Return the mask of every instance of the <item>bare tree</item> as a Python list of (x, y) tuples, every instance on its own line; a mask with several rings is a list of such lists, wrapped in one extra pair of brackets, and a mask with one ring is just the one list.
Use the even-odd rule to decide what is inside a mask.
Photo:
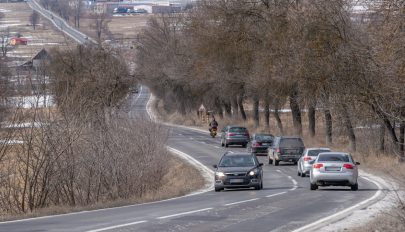
[(37, 11), (34, 10), (30, 16), (29, 19), (29, 21), (33, 27), (34, 31), (36, 29), (36, 25), (39, 23), (40, 17)]
[(97, 36), (97, 40), (100, 44), (102, 40), (102, 38), (105, 35), (110, 35), (111, 33), (109, 30), (108, 24), (111, 22), (111, 19), (109, 14), (105, 12), (98, 12), (94, 11), (91, 15), (91, 17), (93, 20), (93, 22), (91, 26), (95, 31)]
[(9, 51), (11, 47), (10, 43), (9, 43), (11, 38), (10, 31), (9, 27), (4, 28), (0, 29), (0, 46), (1, 52), (3, 57), (6, 57), (8, 52)]

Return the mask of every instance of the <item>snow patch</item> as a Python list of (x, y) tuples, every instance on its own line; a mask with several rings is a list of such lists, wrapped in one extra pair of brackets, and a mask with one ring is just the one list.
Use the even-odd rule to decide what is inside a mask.
[(43, 95), (39, 96), (30, 96), (16, 97), (12, 97), (8, 99), (11, 103), (11, 104), (16, 106), (17, 107), (21, 107), (26, 109), (35, 108), (42, 108), (52, 106), (54, 105), (54, 100), (53, 96), (47, 95)]

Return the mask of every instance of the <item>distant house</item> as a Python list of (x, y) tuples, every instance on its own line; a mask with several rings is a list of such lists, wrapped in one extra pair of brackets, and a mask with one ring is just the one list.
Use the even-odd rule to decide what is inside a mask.
[(24, 38), (12, 38), (9, 43), (11, 43), (9, 44), (14, 46), (18, 45), (26, 45), (28, 44), (28, 40)]
[(47, 50), (46, 49), (42, 49), (31, 59), (23, 64), (19, 67), (21, 70), (36, 69), (44, 66), (45, 65), (49, 64), (51, 58)]

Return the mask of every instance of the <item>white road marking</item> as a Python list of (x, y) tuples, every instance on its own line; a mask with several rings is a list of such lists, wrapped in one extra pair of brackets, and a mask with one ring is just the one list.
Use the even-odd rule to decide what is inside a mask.
[(252, 199), (241, 201), (231, 203), (227, 204), (225, 204), (225, 206), (229, 206), (243, 203), (248, 202), (254, 201), (259, 199), (260, 198), (255, 198), (253, 199)]
[(175, 214), (170, 215), (166, 216), (159, 217), (156, 219), (164, 219), (180, 216), (189, 214), (198, 213), (196, 212), (201, 212), (211, 210), (214, 208), (206, 208), (204, 209), (203, 209), (191, 211)]
[(199, 142), (202, 144), (206, 144), (206, 142), (202, 141)]
[(213, 147), (220, 149), (222, 147), (216, 146)]
[(180, 136), (182, 136), (182, 134), (177, 134)]
[(136, 222), (129, 223), (113, 226), (107, 227), (99, 229), (87, 231), (88, 232), (98, 232), (114, 229), (128, 226), (144, 223), (148, 221), (138, 221)]
[(189, 138), (190, 140), (194, 140), (194, 138), (190, 137)]
[(282, 173), (282, 171), (278, 169), (276, 171), (280, 173)]
[(279, 195), (281, 195), (286, 193), (288, 192), (281, 192), (279, 193), (278, 193), (266, 196), (268, 198), (273, 197)]
[(292, 186), (294, 187), (289, 190), (292, 191), (293, 191), (297, 189), (298, 188), (298, 184), (297, 181), (290, 176), (287, 177), (292, 181), (294, 186)]

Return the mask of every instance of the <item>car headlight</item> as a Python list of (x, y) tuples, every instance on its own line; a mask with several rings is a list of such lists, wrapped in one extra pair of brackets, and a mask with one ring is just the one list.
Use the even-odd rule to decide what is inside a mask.
[(254, 171), (250, 171), (249, 174), (251, 176), (255, 176), (256, 174), (256, 172)]
[(226, 175), (222, 172), (216, 172), (215, 175), (219, 177), (223, 177)]

